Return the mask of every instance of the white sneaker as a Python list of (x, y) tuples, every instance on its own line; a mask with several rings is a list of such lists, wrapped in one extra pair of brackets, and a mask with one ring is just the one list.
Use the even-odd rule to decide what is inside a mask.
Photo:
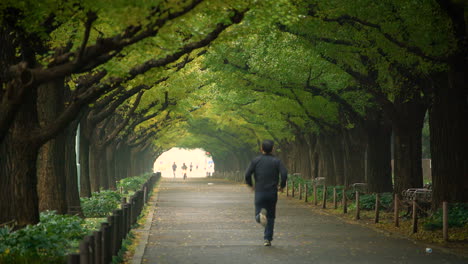
[(266, 209), (262, 208), (259, 214), (259, 216), (260, 224), (264, 227), (266, 226), (268, 221), (267, 217), (267, 213)]

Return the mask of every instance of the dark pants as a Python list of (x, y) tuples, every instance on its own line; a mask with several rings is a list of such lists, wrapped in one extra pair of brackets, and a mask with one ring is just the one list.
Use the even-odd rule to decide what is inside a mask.
[(255, 192), (255, 213), (256, 221), (259, 222), (259, 214), (262, 208), (266, 209), (267, 213), (267, 217), (268, 221), (265, 227), (264, 235), (264, 239), (271, 241), (273, 240), (273, 235), (274, 225), (276, 213), (276, 206), (278, 198), (277, 191), (273, 192)]

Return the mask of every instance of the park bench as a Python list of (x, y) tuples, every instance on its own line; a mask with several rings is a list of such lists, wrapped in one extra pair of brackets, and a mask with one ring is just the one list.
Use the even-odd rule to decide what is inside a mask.
[(427, 214), (427, 210), (428, 212), (431, 207), (432, 199), (432, 190), (427, 188), (411, 188), (402, 192), (402, 201), (404, 205), (408, 207), (407, 211), (406, 216), (410, 215), (412, 212), (411, 208), (413, 201), (415, 201), (420, 209), (418, 211), (421, 216), (426, 216)]

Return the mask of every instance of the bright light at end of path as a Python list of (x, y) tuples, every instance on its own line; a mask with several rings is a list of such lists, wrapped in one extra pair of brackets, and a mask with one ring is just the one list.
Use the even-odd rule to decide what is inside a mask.
[[(175, 178), (183, 178), (183, 163), (185, 163), (187, 167), (186, 173), (188, 178), (196, 178), (205, 177), (214, 172), (215, 166), (213, 161), (210, 155), (207, 155), (206, 151), (202, 149), (190, 149), (172, 148), (159, 156), (155, 162), (153, 168), (154, 172), (161, 172), (163, 177), (170, 178), (174, 178), (172, 166), (175, 161), (177, 167), (175, 173)], [(190, 171), (190, 165), (192, 165), (192, 169)]]

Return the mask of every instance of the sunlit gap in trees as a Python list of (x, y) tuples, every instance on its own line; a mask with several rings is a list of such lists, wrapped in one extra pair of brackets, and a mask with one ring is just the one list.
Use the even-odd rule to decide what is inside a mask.
[[(210, 174), (212, 175), (215, 169), (215, 165), (209, 152), (199, 148), (197, 149), (190, 149), (172, 148), (159, 156), (156, 160), (153, 166), (153, 172), (161, 172), (163, 177), (169, 178), (173, 178), (174, 176), (172, 165), (175, 163), (177, 167), (175, 171), (175, 178), (183, 178), (184, 170), (182, 169), (184, 162), (187, 167), (186, 172), (188, 178), (196, 178), (205, 177)], [(192, 169), (190, 169), (190, 165), (192, 165)]]

